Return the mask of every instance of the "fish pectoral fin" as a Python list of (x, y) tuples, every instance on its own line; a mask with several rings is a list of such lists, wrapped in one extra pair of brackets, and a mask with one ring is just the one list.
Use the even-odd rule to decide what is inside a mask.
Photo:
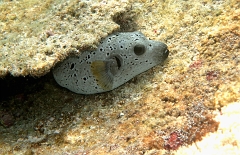
[(110, 66), (108, 61), (96, 60), (98, 61), (93, 61), (91, 64), (91, 69), (92, 73), (94, 76), (96, 80), (98, 85), (104, 90), (109, 91), (107, 90), (112, 90), (113, 84), (113, 76), (109, 71), (109, 66)]

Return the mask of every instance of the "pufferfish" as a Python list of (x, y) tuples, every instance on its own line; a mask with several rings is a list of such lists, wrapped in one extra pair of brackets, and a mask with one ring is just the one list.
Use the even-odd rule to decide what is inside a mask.
[(98, 47), (95, 51), (87, 51), (83, 52), (78, 56), (70, 57), (66, 59), (62, 62), (56, 65), (53, 71), (53, 75), (56, 81), (59, 85), (79, 94), (92, 94), (106, 92), (114, 89), (118, 87), (131, 79), (137, 75), (157, 65), (162, 63), (169, 56), (169, 51), (166, 44), (158, 41), (149, 40), (140, 32), (136, 31), (136, 32), (121, 32), (114, 33), (110, 35), (101, 41)]

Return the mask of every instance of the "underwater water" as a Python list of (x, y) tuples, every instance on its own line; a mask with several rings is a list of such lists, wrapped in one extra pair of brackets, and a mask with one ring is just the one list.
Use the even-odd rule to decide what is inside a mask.
[[(239, 41), (239, 17), (240, 9), (237, 1), (175, 1), (171, 0), (105, 1), (49, 1), (43, 2), (23, 0), (19, 1), (0, 1), (0, 72), (1, 76), (0, 87), (0, 154), (164, 154), (190, 154), (204, 152), (215, 152), (221, 155), (232, 150), (231, 154), (237, 154), (239, 144), (238, 133), (240, 124), (235, 120), (239, 117), (239, 90), (240, 86), (239, 65), (240, 52)], [(109, 92), (90, 95), (80, 95), (63, 88), (56, 83), (51, 72), (54, 65), (71, 54), (78, 54), (87, 49), (96, 48), (99, 41), (113, 31), (127, 32), (136, 30), (141, 32), (149, 39), (163, 42), (168, 46), (169, 55), (165, 62), (142, 73), (123, 85)]]

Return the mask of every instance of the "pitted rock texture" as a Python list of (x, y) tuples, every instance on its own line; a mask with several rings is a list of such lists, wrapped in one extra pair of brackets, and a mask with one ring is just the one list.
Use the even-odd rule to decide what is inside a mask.
[(33, 0), (32, 2), (21, 0), (19, 1), (9, 1), (0, 2), (0, 33), (0, 77), (3, 77), (9, 73), (15, 76), (24, 76), (28, 75), (35, 76), (42, 76), (49, 72), (50, 70), (57, 62), (62, 60), (72, 53), (77, 54), (86, 49), (94, 49), (101, 39), (119, 29), (119, 25), (113, 21), (114, 17), (124, 12), (128, 8), (129, 4), (127, 0), (119, 0), (101, 1), (93, 0), (89, 1), (69, 0), (70, 1), (60, 0), (56, 1), (48, 0), (44, 2)]

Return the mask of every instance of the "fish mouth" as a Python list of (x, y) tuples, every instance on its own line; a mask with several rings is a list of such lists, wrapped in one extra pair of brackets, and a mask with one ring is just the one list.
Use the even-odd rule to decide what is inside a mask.
[(167, 48), (163, 53), (163, 59), (166, 59), (167, 58), (169, 54), (169, 50)]

